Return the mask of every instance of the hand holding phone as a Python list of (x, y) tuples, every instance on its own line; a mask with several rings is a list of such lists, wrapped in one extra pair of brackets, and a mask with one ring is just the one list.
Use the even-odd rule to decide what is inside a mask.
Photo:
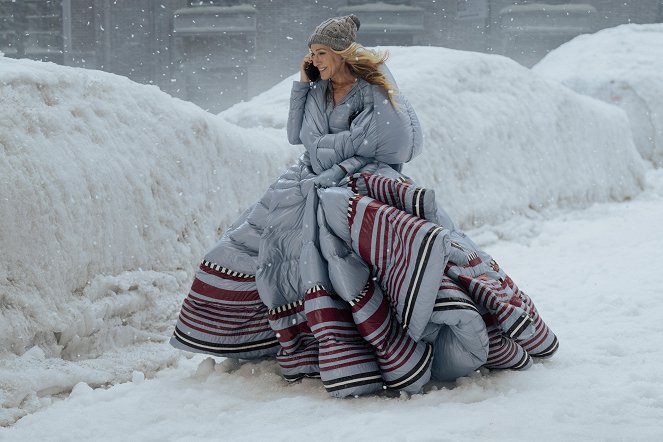
[(320, 73), (317, 67), (314, 66), (313, 63), (309, 62), (305, 62), (304, 66), (304, 70), (306, 74), (310, 81), (314, 82), (319, 80), (320, 78)]

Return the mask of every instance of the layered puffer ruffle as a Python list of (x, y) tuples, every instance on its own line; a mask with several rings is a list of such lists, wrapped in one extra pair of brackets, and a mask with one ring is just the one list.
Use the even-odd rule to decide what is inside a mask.
[[(542, 320), (529, 297), (521, 291), (489, 255), (477, 248), (465, 234), (435, 223), (447, 216), (435, 206), (434, 192), (416, 187), (403, 177), (391, 178), (375, 173), (353, 174), (346, 188), (315, 189), (301, 201), (301, 246), (298, 297), (279, 304), (277, 299), (265, 297), (256, 285), (255, 276), (227, 269), (208, 259), (225, 255), (214, 249), (207, 255), (184, 302), (172, 342), (177, 348), (223, 356), (249, 359), (275, 355), (285, 379), (293, 381), (306, 377), (319, 377), (331, 395), (339, 397), (379, 392), (388, 388), (417, 393), (431, 379), (450, 382), (481, 367), (521, 369), (531, 365), (531, 357), (545, 357), (555, 353), (559, 341)], [(250, 222), (252, 211), (234, 232), (247, 231), (242, 225)], [(224, 237), (216, 247), (228, 248), (233, 242)], [(242, 253), (255, 257), (256, 251), (245, 252), (237, 248), (230, 255)], [(246, 248), (250, 241), (242, 241), (239, 246)], [(255, 238), (257, 232), (245, 236)]]

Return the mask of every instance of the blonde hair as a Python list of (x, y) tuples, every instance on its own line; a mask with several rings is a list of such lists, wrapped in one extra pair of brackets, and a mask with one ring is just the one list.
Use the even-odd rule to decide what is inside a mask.
[(363, 47), (361, 44), (354, 42), (347, 48), (341, 51), (331, 50), (343, 58), (350, 71), (354, 76), (359, 77), (372, 84), (381, 86), (387, 92), (388, 98), (392, 106), (396, 106), (394, 99), (395, 90), (394, 87), (379, 69), (379, 66), (385, 63), (389, 55), (386, 51), (381, 52)]

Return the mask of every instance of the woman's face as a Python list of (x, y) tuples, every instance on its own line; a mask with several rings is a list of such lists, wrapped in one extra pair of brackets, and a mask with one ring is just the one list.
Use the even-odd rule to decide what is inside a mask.
[(328, 80), (340, 72), (341, 72), (344, 66), (344, 61), (342, 57), (334, 52), (329, 47), (319, 44), (312, 44), (310, 48), (312, 61), (314, 65), (319, 69), (321, 79)]

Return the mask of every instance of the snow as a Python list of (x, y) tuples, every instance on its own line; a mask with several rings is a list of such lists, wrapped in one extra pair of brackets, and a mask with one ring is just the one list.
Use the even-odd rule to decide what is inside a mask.
[(405, 172), (437, 192), (438, 199), (534, 300), (542, 315), (561, 340), (560, 353), (525, 372), (479, 372), (450, 384), (430, 384), (423, 395), (392, 394), (344, 400), (332, 400), (316, 379), (289, 385), (280, 377), (275, 361), (245, 362), (174, 351), (167, 343), (199, 258), (240, 211), (257, 199), (272, 180), (303, 151), (287, 144), (284, 129), (291, 78), (251, 101), (214, 116), (152, 88), (106, 73), (0, 57), (0, 201), (0, 379), (0, 440), (98, 440), (309, 439), (506, 440), (523, 439), (558, 440), (619, 439), (661, 440), (663, 412), (663, 353), (654, 338), (663, 332), (660, 284), (656, 281), (663, 242), (659, 227), (663, 214), (663, 170), (650, 168), (638, 155), (624, 110), (577, 93), (501, 57), (431, 48), (392, 48), (391, 69), (420, 116), (426, 141), (425, 152)]
[(558, 81), (578, 92), (618, 106), (624, 110), (629, 117), (635, 143), (642, 157), (652, 162), (658, 167), (663, 167), (663, 75), (663, 24), (628, 24), (602, 30), (594, 34), (581, 35), (547, 54), (532, 70), (550, 79)]

